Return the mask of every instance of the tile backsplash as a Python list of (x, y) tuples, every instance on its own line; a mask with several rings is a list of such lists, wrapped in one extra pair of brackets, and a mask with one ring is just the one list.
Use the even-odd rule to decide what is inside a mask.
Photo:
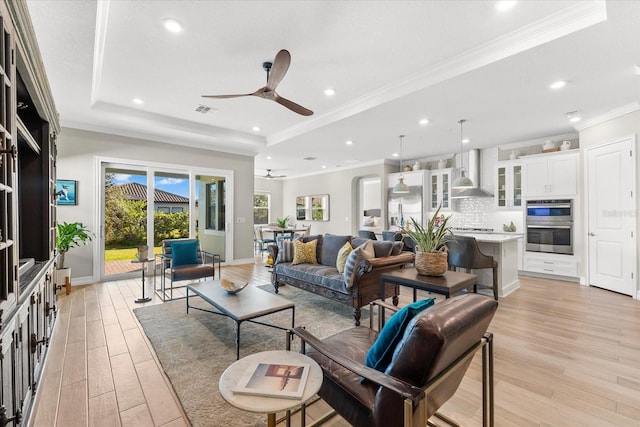
[(492, 229), (496, 232), (502, 232), (504, 223), (508, 225), (513, 222), (516, 227), (516, 233), (522, 233), (524, 229), (524, 214), (522, 209), (506, 210), (496, 209), (494, 198), (469, 198), (467, 199), (459, 199), (454, 202), (454, 211), (451, 212), (452, 218), (450, 223), (452, 227), (488, 228)]

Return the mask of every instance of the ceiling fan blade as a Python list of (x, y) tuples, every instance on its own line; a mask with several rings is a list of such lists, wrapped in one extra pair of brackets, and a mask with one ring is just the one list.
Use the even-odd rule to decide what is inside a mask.
[(302, 115), (307, 116), (313, 115), (313, 111), (310, 110), (294, 102), (280, 96), (276, 94), (274, 98), (274, 101), (297, 113)]
[(283, 49), (278, 52), (271, 67), (267, 84), (266, 88), (271, 91), (275, 90), (278, 85), (286, 73), (289, 67), (291, 59), (290, 53), (286, 50)]
[(202, 95), (202, 97), (209, 98), (214, 98), (221, 99), (232, 98), (248, 96), (254, 95), (253, 93), (251, 94), (243, 94), (223, 95)]

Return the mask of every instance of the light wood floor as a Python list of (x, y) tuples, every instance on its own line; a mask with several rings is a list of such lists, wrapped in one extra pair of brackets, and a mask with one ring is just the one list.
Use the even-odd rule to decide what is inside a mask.
[[(495, 376), (496, 426), (640, 426), (640, 301), (596, 288), (584, 287), (574, 283), (526, 277), (521, 277), (521, 289), (502, 300), (490, 328), (495, 337)], [(59, 315), (44, 373), (39, 385), (30, 425), (38, 427), (109, 426), (157, 426), (176, 427), (190, 425), (132, 311), (141, 292), (139, 279), (73, 287), (71, 295), (59, 297)], [(467, 426), (480, 425), (480, 363), (476, 357), (456, 395), (442, 408), (442, 412)], [(259, 284), (269, 283), (269, 274), (258, 258), (256, 264), (223, 268), (223, 277)], [(326, 411), (327, 406), (321, 401), (307, 410), (309, 422)], [(339, 427), (349, 425), (336, 416), (325, 425)], [(149, 304), (162, 303), (155, 297)]]

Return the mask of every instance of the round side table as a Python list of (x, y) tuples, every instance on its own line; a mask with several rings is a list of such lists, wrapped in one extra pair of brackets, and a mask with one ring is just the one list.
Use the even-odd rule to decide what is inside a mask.
[[(290, 410), (308, 401), (318, 392), (322, 384), (323, 378), (322, 370), (314, 360), (305, 355), (291, 351), (266, 351), (249, 355), (236, 361), (225, 370), (219, 379), (219, 390), (225, 401), (238, 408), (246, 411), (260, 413), (267, 413), (268, 427), (276, 427), (276, 413)], [(249, 368), (256, 362), (276, 364), (310, 364), (310, 370), (305, 387), (302, 399), (297, 399), (241, 394), (236, 393), (232, 391)], [(301, 426), (305, 425), (304, 412), (301, 421)]]
[(151, 301), (151, 297), (145, 297), (145, 277), (146, 263), (155, 261), (154, 258), (150, 258), (146, 259), (135, 259), (131, 261), (134, 264), (142, 264), (142, 297), (135, 300), (135, 303), (143, 303)]

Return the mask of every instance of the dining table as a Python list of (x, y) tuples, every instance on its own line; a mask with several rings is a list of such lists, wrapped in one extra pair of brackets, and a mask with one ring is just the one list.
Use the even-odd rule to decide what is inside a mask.
[(277, 242), (279, 235), (280, 238), (293, 239), (295, 233), (299, 233), (306, 232), (308, 228), (306, 227), (290, 227), (286, 228), (274, 227), (266, 227), (262, 229), (262, 233), (273, 233), (274, 238)]

